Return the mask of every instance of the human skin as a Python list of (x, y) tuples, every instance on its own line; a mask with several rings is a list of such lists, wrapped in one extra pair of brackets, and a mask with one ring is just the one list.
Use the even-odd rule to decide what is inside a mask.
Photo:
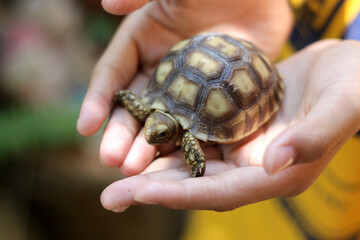
[[(360, 91), (359, 70), (360, 43), (353, 41), (328, 40), (316, 43), (277, 65), (278, 71), (282, 74), (286, 87), (282, 106), (278, 114), (254, 135), (238, 143), (211, 147), (203, 149), (208, 157), (206, 175), (200, 178), (189, 178), (189, 169), (184, 160), (181, 151), (171, 146), (157, 148), (146, 143), (141, 126), (126, 110), (118, 108), (114, 110), (105, 130), (100, 150), (100, 158), (107, 166), (118, 166), (123, 173), (131, 177), (115, 182), (106, 188), (101, 197), (102, 204), (107, 209), (119, 212), (124, 211), (128, 206), (138, 204), (159, 204), (170, 208), (228, 210), (248, 204), (279, 196), (294, 196), (305, 190), (320, 174), (337, 151), (360, 127), (360, 104), (357, 96)], [(162, 22), (149, 16), (155, 12), (158, 2), (154, 2), (129, 16), (127, 20), (121, 27), (96, 68), (82, 107), (78, 123), (78, 131), (86, 137), (96, 132), (110, 112), (114, 91), (128, 87), (138, 93), (144, 88), (157, 62), (170, 46), (178, 40), (188, 37), (186, 28), (190, 35), (206, 30), (227, 33), (249, 39), (255, 43), (274, 59), (289, 30), (280, 22), (265, 21), (272, 24), (265, 28), (262, 24), (259, 29), (238, 24), (241, 19), (228, 22), (229, 15), (218, 28), (212, 24), (206, 27), (190, 24), (184, 27), (176, 26), (176, 21), (170, 26), (163, 27)], [(279, 31), (280, 37), (268, 38), (263, 42), (264, 36), (274, 36), (265, 34), (260, 37), (263, 30)], [(192, 15), (185, 11), (187, 14), (172, 13), (183, 21), (185, 16)], [(161, 157), (152, 162), (159, 149)], [(104, 0), (104, 7), (111, 12), (119, 9), (109, 9)], [(274, 46), (274, 50), (267, 47), (270, 41)], [(195, 13), (190, 22), (194, 22)], [(258, 17), (265, 15), (265, 10)], [(161, 12), (154, 15), (161, 17)], [(178, 1), (184, 3), (191, 1)]]
[[(204, 149), (208, 157), (206, 176), (199, 178), (189, 178), (189, 170), (179, 150), (162, 157), (153, 162), (140, 174), (116, 182), (107, 187), (102, 194), (101, 199), (104, 208), (115, 211), (124, 211), (129, 205), (144, 204), (155, 204), (177, 209), (209, 209), (221, 211), (233, 209), (245, 205), (275, 197), (286, 196), (295, 196), (307, 189), (320, 174), (335, 154), (347, 140), (356, 133), (360, 126), (360, 103), (357, 96), (360, 90), (360, 71), (358, 67), (360, 63), (360, 43), (355, 41), (326, 40), (316, 43), (277, 65), (278, 69), (284, 80), (286, 88), (282, 106), (275, 118), (252, 137), (242, 142)], [(281, 161), (286, 162), (293, 158), (293, 165), (279, 172), (275, 165)]]

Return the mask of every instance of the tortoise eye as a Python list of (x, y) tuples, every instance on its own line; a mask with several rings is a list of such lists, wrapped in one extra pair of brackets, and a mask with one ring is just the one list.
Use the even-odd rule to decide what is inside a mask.
[(158, 137), (162, 138), (166, 136), (166, 132), (162, 131), (164, 132), (161, 132), (158, 136)]

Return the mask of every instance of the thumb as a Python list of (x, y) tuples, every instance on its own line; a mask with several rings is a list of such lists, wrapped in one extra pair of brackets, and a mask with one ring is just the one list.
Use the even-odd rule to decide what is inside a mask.
[(140, 8), (146, 4), (147, 3), (151, 1), (152, 0), (102, 0), (102, 5), (104, 9), (108, 12), (112, 14), (119, 15), (124, 15), (132, 12)]
[[(294, 164), (307, 163), (321, 160), (326, 162), (330, 160), (346, 141), (350, 137), (355, 134), (359, 127), (360, 118), (358, 112), (353, 109), (351, 105), (342, 98), (335, 97), (334, 99), (325, 96), (317, 102), (317, 103), (303, 119), (296, 121), (288, 127), (270, 143), (265, 152), (263, 165), (267, 174), (274, 174)], [(338, 104), (329, 104), (331, 102)]]

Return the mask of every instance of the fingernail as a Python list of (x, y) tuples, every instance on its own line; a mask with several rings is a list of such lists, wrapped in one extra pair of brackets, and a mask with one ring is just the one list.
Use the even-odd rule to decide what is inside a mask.
[(155, 200), (159, 197), (158, 196), (159, 189), (164, 186), (163, 185), (162, 183), (155, 181), (151, 181), (153, 182), (150, 182), (145, 185), (137, 187), (137, 190), (133, 192), (133, 197), (136, 202), (148, 205), (159, 205), (159, 202)]
[(287, 168), (293, 164), (294, 163), (295, 155), (295, 150), (291, 147), (284, 147), (280, 149), (279, 148), (277, 156), (275, 156), (273, 157), (273, 161), (270, 165), (266, 170), (269, 175), (273, 175)]
[(81, 135), (87, 136), (90, 134), (89, 132), (94, 129), (90, 129), (93, 128), (93, 127), (91, 123), (92, 120), (94, 119), (93, 114), (86, 109), (81, 109), (79, 116), (77, 120), (76, 127), (78, 131)]
[(112, 210), (113, 212), (118, 213), (124, 212), (125, 210), (129, 208), (129, 206), (123, 206), (125, 207), (120, 207)]
[(84, 131), (84, 125), (86, 128), (85, 124), (86, 126), (86, 120), (87, 116), (85, 115), (87, 115), (86, 111), (82, 110), (79, 115), (76, 123), (77, 130), (81, 133), (85, 132)]
[(294, 160), (295, 159), (291, 158), (290, 159), (286, 161), (283, 163), (278, 164), (278, 166), (275, 166), (272, 171), (273, 172), (269, 174), (272, 175), (282, 171), (283, 170), (287, 168), (293, 164)]
[(149, 184), (143, 188), (138, 189), (138, 191), (136, 192), (134, 192), (133, 197), (136, 202), (149, 205), (158, 205), (160, 204), (153, 199), (149, 198), (149, 191), (151, 192), (153, 189), (154, 185), (157, 186), (156, 182), (155, 184), (153, 183), (154, 184)]
[(150, 199), (138, 197), (134, 196), (134, 200), (137, 202), (149, 205), (159, 205), (158, 203)]

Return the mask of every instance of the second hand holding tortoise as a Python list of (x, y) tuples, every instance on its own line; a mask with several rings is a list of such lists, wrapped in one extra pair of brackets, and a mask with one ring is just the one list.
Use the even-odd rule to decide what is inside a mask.
[(149, 144), (156, 145), (174, 142), (182, 147), (187, 162), (192, 168), (192, 177), (204, 176), (206, 166), (206, 159), (201, 147), (204, 143), (230, 143), (238, 141), (254, 132), (267, 121), (278, 109), (283, 95), (284, 85), (274, 65), (261, 50), (248, 41), (232, 38), (227, 35), (213, 33), (196, 36), (177, 43), (160, 62), (148, 87), (143, 93), (140, 100), (132, 91), (122, 90), (116, 93), (116, 103), (125, 107), (136, 118), (145, 123), (145, 138)]

